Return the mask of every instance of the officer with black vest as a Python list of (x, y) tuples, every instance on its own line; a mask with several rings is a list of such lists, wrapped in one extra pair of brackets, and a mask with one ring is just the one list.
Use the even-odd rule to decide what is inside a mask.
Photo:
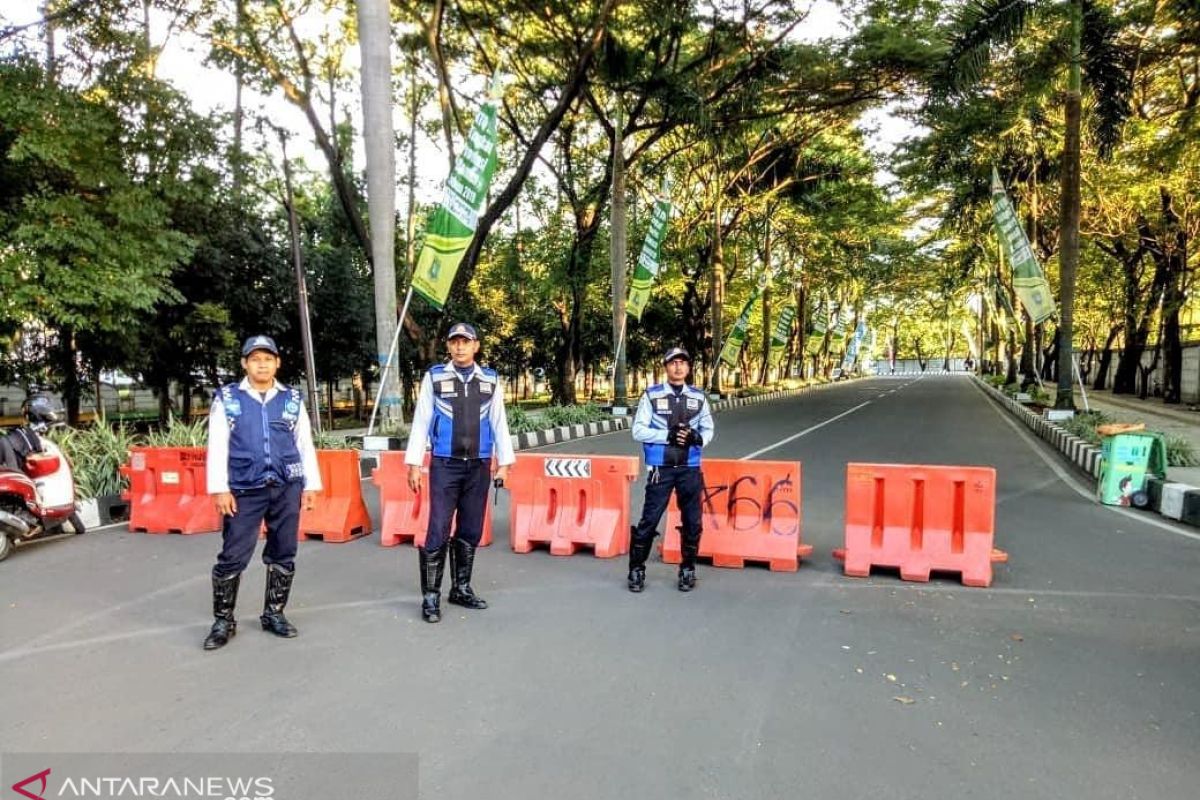
[[(430, 446), (429, 495), (430, 513), (425, 544), (419, 551), (423, 618), (432, 624), (440, 621), (440, 592), (445, 562), (449, 550), (452, 584), (447, 601), (471, 609), (485, 609), (487, 604), (470, 586), (476, 549), (481, 541), (493, 455), (497, 464), (495, 480), (502, 483), (515, 459), (507, 424), (502, 385), (495, 371), (478, 365), (475, 361), (480, 345), (474, 326), (461, 322), (452, 326), (446, 340), (451, 361), (430, 367), (423, 378), (406, 451), (409, 488), (420, 492), (425, 449)], [(454, 537), (449, 538), (452, 520), (456, 527)]]
[(703, 482), (701, 471), (701, 448), (711, 443), (715, 436), (710, 407), (705, 393), (686, 383), (691, 367), (691, 358), (686, 350), (676, 347), (665, 354), (667, 382), (650, 386), (641, 397), (632, 428), (633, 439), (642, 443), (646, 465), (650, 468), (641, 519), (633, 529), (629, 564), (628, 587), (631, 592), (642, 592), (645, 586), (645, 566), (660, 519), (674, 490), (682, 517), (681, 544), (682, 559), (678, 575), (678, 590), (690, 592), (696, 585), (695, 562), (699, 550), (702, 528), (701, 505)]
[(301, 505), (310, 510), (322, 485), (309, 422), (300, 392), (275, 380), (280, 363), (278, 348), (269, 336), (254, 336), (244, 342), (241, 363), (246, 376), (240, 383), (225, 385), (216, 393), (209, 417), (206, 473), (208, 491), (223, 519), (222, 548), (212, 571), (214, 622), (203, 648), (212, 651), (225, 645), (236, 633), (235, 608), (241, 574), (251, 561), (264, 520), (267, 538), (262, 557), (268, 569), (263, 610), (260, 620), (263, 629), (283, 638), (294, 638), (298, 632), (283, 614), (292, 586)]

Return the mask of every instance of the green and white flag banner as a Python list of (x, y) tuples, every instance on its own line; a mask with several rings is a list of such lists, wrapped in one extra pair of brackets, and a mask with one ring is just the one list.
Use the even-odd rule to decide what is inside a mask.
[(820, 302), (816, 309), (814, 315), (812, 332), (808, 336), (805, 343), (805, 353), (814, 354), (818, 353), (829, 323), (829, 314), (826, 302)]
[(866, 334), (867, 330), (865, 321), (860, 321), (857, 326), (854, 332), (844, 358), (843, 365), (846, 368), (852, 366), (857, 357), (859, 348)]
[(790, 305), (782, 309), (772, 332), (769, 356), (769, 363), (773, 366), (779, 365), (791, 335), (791, 330), (796, 314), (796, 306)]
[(1056, 310), (1049, 285), (1031, 248), (1015, 212), (1000, 181), (997, 170), (993, 166), (991, 190), (993, 210), (1001, 248), (1012, 266), (1014, 290), (1036, 324), (1055, 316)]
[(446, 181), (442, 203), (429, 218), (423, 246), (416, 265), (412, 285), (413, 289), (439, 310), (447, 299), (458, 268), (474, 234), (479, 210), (485, 199), (497, 165), (497, 104), (501, 93), (499, 76), (494, 76), (489, 86), (487, 97), (477, 113), (452, 172)]
[(745, 343), (750, 316), (762, 292), (761, 288), (756, 287), (747, 301), (728, 336), (720, 354), (720, 360), (732, 367), (736, 367), (742, 349)]
[(653, 284), (660, 269), (660, 254), (672, 208), (669, 195), (671, 186), (670, 180), (664, 177), (659, 195), (654, 204), (648, 231), (631, 279), (629, 296), (626, 308), (627, 313), (639, 321), (650, 298)]

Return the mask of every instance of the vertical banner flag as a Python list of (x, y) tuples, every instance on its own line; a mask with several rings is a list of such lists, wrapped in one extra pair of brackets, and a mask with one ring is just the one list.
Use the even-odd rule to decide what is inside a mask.
[(671, 205), (669, 197), (671, 184), (665, 177), (662, 182), (659, 196), (655, 201), (648, 231), (631, 280), (629, 297), (626, 306), (627, 314), (639, 320), (650, 298), (651, 288), (660, 268), (660, 253), (671, 211)]
[(720, 352), (719, 361), (723, 361), (731, 367), (736, 367), (738, 359), (745, 342), (750, 317), (754, 307), (771, 281), (773, 274), (769, 268), (759, 277), (757, 285), (739, 315)]
[(1000, 181), (997, 170), (993, 166), (991, 190), (993, 210), (1001, 247), (1013, 268), (1013, 287), (1035, 323), (1040, 323), (1054, 316), (1056, 311), (1049, 286), (1032, 250), (1015, 212)]
[(829, 317), (827, 304), (823, 301), (818, 304), (814, 314), (813, 325), (813, 330), (808, 336), (805, 343), (805, 352), (814, 355), (818, 353), (826, 331), (828, 327)]
[(781, 361), (791, 334), (791, 330), (796, 314), (796, 307), (791, 304), (782, 310), (772, 333), (769, 357), (769, 364), (776, 367)]
[(752, 311), (762, 293), (762, 287), (756, 287), (747, 301), (728, 336), (720, 354), (720, 359), (731, 367), (736, 367), (739, 356), (746, 340), (747, 328)]
[(845, 338), (844, 331), (844, 323), (841, 317), (841, 309), (839, 308), (832, 316), (832, 321), (830, 333), (830, 342), (829, 351), (833, 352), (841, 348), (844, 343)]
[(854, 332), (846, 352), (843, 363), (843, 367), (847, 368), (853, 365), (857, 357), (859, 348), (866, 334), (866, 326), (865, 321), (860, 321), (857, 326)]
[(493, 76), (484, 102), (478, 111), (453, 169), (445, 184), (443, 201), (430, 217), (426, 229), (425, 240), (415, 268), (412, 284), (413, 289), (439, 310), (448, 297), (455, 275), (476, 228), (478, 212), (486, 196), (497, 162), (497, 134), (496, 109), (500, 94), (500, 76)]

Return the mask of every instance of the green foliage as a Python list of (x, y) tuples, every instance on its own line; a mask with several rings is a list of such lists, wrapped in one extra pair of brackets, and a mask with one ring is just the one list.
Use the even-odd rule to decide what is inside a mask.
[(1198, 456), (1194, 447), (1190, 441), (1181, 437), (1171, 436), (1165, 438), (1168, 466), (1183, 467), (1191, 467), (1200, 466), (1200, 456)]
[(71, 466), (78, 498), (82, 500), (118, 494), (126, 488), (128, 482), (119, 474), (119, 467), (129, 462), (129, 449), (137, 444), (137, 438), (131, 429), (125, 426), (96, 425), (88, 428), (59, 428), (52, 431), (50, 436), (63, 452)]
[(516, 406), (506, 408), (507, 420), (510, 434), (518, 434), (531, 432), (542, 429), (547, 426), (542, 424), (543, 420), (533, 416), (523, 408)]
[(207, 417), (198, 418), (189, 424), (171, 415), (166, 426), (162, 426), (151, 430), (144, 438), (145, 445), (151, 447), (205, 447), (207, 443)]
[(1069, 433), (1097, 446), (1101, 443), (1101, 437), (1096, 431), (1097, 427), (1114, 421), (1109, 415), (1100, 411), (1078, 413), (1071, 419), (1056, 423)]
[(597, 405), (590, 404), (562, 406), (551, 406), (542, 411), (543, 419), (548, 423), (542, 427), (555, 427), (588, 423), (598, 421), (604, 418), (605, 414)]

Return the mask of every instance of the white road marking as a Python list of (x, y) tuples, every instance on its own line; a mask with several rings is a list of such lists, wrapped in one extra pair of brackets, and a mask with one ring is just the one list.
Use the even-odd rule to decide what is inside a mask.
[(1094, 505), (1117, 514), (1124, 516), (1133, 521), (1153, 527), (1196, 541), (1200, 541), (1200, 534), (1189, 532), (1157, 519), (1145, 515), (1145, 512), (1137, 513), (1119, 507), (1102, 505), (1097, 502), (1091, 489), (1082, 485), (1079, 480), (1052, 457), (1046, 454), (1039, 441), (987, 395), (982, 388), (972, 382), (976, 389), (988, 400), (988, 404), (1002, 420), (1012, 428), (1019, 436), (1067, 486)]
[(827, 425), (853, 413), (869, 404), (873, 401), (868, 400), (852, 408), (826, 420), (772, 444), (741, 457), (739, 460), (748, 460), (780, 447)]

